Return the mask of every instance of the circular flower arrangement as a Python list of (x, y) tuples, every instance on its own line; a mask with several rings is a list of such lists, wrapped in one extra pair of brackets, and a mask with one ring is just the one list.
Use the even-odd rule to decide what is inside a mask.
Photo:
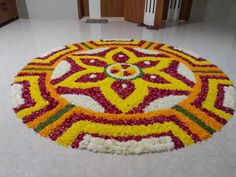
[(181, 148), (201, 141), (210, 138), (214, 132), (219, 131), (233, 115), (235, 100), (235, 91), (232, 83), (224, 73), (216, 66), (196, 55), (168, 45), (140, 40), (102, 40), (79, 43), (66, 46), (34, 59), (18, 73), (12, 86), (15, 113), (25, 124), (43, 137), (47, 137), (66, 147), (86, 149), (96, 152), (105, 152), (121, 154), (135, 154), (168, 151)]

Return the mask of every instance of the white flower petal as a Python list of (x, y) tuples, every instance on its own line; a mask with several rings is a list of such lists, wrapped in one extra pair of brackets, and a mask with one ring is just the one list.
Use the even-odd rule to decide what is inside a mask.
[(177, 72), (185, 77), (191, 81), (195, 83), (196, 82), (195, 77), (193, 73), (188, 67), (181, 63), (179, 63), (177, 70)]
[(233, 86), (228, 86), (224, 87), (224, 97), (223, 106), (226, 107), (233, 109), (235, 109), (236, 94), (235, 90)]
[(53, 48), (44, 53), (39, 56), (41, 57), (45, 57), (49, 55), (54, 52), (59, 51), (57, 50), (61, 50), (65, 48), (65, 46), (59, 46), (54, 48)]
[(97, 77), (97, 75), (96, 74), (92, 74), (88, 77), (92, 79)]
[(134, 48), (134, 50), (135, 50), (142, 53), (146, 54), (150, 54), (155, 55), (160, 54), (160, 52), (152, 50), (145, 49), (141, 48)]
[(129, 42), (133, 39), (128, 39), (122, 38), (124, 39), (120, 38), (122, 39), (103, 39), (102, 41), (108, 42), (113, 41), (117, 41), (120, 42), (118, 41), (123, 42)]
[(122, 88), (127, 88), (128, 85), (126, 84), (122, 84)]
[(96, 48), (98, 49), (93, 49), (82, 52), (78, 52), (74, 54), (94, 54), (102, 52), (110, 48)]
[(86, 108), (92, 110), (96, 112), (105, 112), (104, 108), (96, 101), (90, 97), (85, 95), (79, 94), (80, 95), (74, 94), (65, 94), (61, 95), (61, 96), (73, 104), (77, 106), (82, 106), (80, 107)]
[(150, 78), (152, 79), (156, 79), (157, 76), (155, 75), (151, 75)]
[(121, 142), (113, 139), (105, 139), (97, 137), (93, 137), (90, 135), (85, 135), (82, 141), (80, 142), (79, 147), (81, 149), (87, 149), (91, 151), (98, 152), (122, 154), (138, 154), (152, 152), (157, 152), (168, 151), (174, 149), (174, 144), (172, 140), (169, 136), (165, 136), (156, 138), (150, 138), (144, 139), (139, 141), (131, 140), (125, 142)]
[(144, 61), (144, 64), (149, 65), (151, 64), (150, 61)]
[(51, 79), (56, 79), (62, 76), (66, 73), (70, 71), (71, 65), (71, 64), (64, 60), (62, 61), (58, 64), (53, 72), (52, 77), (51, 75)]
[(22, 98), (23, 86), (22, 84), (18, 84), (16, 83), (12, 85), (11, 88), (11, 93), (13, 108), (16, 108), (20, 106), (25, 103), (25, 100)]
[(171, 96), (166, 96), (166, 97), (155, 100), (148, 105), (144, 110), (144, 112), (152, 111), (157, 110), (170, 108), (174, 106), (185, 99), (186, 98), (188, 97), (184, 95), (178, 96), (180, 95), (169, 95)]

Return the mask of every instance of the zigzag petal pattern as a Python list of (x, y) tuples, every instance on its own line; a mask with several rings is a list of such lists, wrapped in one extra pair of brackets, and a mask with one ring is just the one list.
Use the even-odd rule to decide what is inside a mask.
[(14, 110), (18, 118), (30, 128), (42, 136), (48, 138), (65, 147), (71, 147), (75, 149), (86, 149), (90, 151), (97, 152), (123, 154), (137, 154), (168, 151), (185, 147), (212, 137), (213, 133), (219, 131), (232, 117), (234, 113), (236, 93), (232, 81), (215, 65), (191, 52), (178, 48), (156, 42), (129, 39), (89, 41), (63, 46), (34, 59), (19, 72), (12, 83)]

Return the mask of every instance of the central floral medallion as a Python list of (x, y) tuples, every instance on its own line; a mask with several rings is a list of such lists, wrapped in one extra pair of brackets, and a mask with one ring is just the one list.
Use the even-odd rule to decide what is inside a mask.
[(132, 64), (126, 63), (114, 63), (105, 68), (105, 73), (109, 76), (115, 79), (122, 80), (131, 80), (135, 79), (141, 75), (142, 73), (142, 72), (138, 66)]
[(141, 113), (170, 108), (182, 101), (190, 94), (195, 83), (194, 75), (188, 67), (174, 59), (159, 53), (160, 52), (139, 48), (109, 47), (111, 48), (101, 48), (90, 50), (86, 52), (79, 52), (75, 53), (58, 64), (52, 75), (52, 83), (59, 94), (73, 104), (93, 111), (117, 114), (123, 113), (128, 114)]

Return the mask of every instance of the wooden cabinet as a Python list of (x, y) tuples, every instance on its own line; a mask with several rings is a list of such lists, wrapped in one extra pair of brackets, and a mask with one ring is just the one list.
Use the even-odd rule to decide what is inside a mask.
[(0, 25), (12, 19), (14, 19), (18, 17), (16, 5), (16, 1), (14, 0), (0, 0)]

